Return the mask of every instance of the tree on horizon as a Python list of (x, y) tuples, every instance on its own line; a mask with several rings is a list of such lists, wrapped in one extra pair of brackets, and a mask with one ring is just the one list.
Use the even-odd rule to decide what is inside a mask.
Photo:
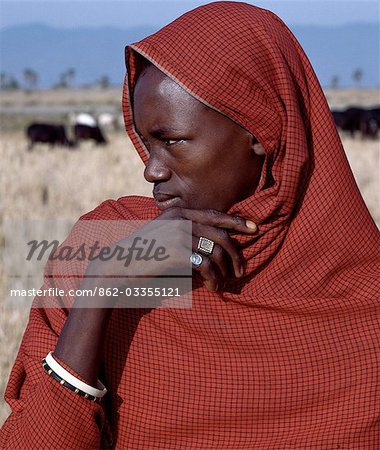
[(16, 78), (12, 75), (5, 72), (1, 72), (0, 75), (0, 89), (3, 90), (18, 90), (20, 87), (19, 83)]
[(333, 88), (335, 89), (339, 87), (339, 85), (340, 79), (338, 75), (334, 75), (331, 77), (331, 81), (330, 85), (332, 89)]
[(25, 68), (23, 71), (23, 77), (26, 84), (26, 90), (30, 90), (31, 91), (37, 87), (38, 81), (38, 76), (37, 72), (33, 69), (29, 68)]
[(363, 79), (364, 74), (362, 69), (358, 68), (354, 70), (352, 74), (352, 79), (356, 87), (360, 87), (362, 79)]
[(59, 82), (53, 87), (60, 88), (69, 88), (74, 79), (76, 74), (76, 70), (74, 68), (70, 68), (65, 71), (59, 75)]
[(99, 86), (103, 89), (107, 89), (110, 85), (111, 84), (110, 79), (108, 75), (104, 75), (100, 77), (99, 82)]

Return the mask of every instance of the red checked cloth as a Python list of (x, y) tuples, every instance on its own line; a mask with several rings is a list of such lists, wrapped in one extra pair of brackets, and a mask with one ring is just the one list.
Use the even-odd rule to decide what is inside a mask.
[[(2, 430), (0, 444), (7, 448), (105, 448), (113, 444), (118, 449), (362, 449), (380, 449), (379, 324), (379, 236), (352, 175), (321, 87), (303, 50), (283, 22), (268, 11), (242, 3), (217, 2), (192, 10), (150, 37), (126, 49), (127, 73), (123, 102), (126, 128), (144, 162), (149, 157), (133, 126), (130, 99), (135, 80), (137, 53), (145, 56), (197, 98), (246, 127), (263, 145), (267, 153), (262, 180), (255, 194), (230, 210), (260, 224), (258, 237), (239, 237), (247, 263), (247, 277), (224, 293), (210, 293), (202, 287), (194, 289), (192, 309), (114, 310), (108, 331), (101, 380), (109, 390), (104, 405), (93, 404), (69, 391), (47, 376), (40, 361), (53, 348), (68, 313), (65, 309), (33, 310), (5, 394), (13, 412)], [(152, 218), (158, 213), (151, 200), (128, 196), (116, 202), (106, 202), (84, 218), (102, 220)]]

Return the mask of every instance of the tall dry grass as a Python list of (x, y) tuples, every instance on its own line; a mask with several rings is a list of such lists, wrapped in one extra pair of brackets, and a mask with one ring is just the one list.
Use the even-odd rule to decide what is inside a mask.
[[(5, 218), (30, 219), (41, 219), (58, 218), (75, 220), (108, 198), (116, 198), (126, 195), (151, 195), (151, 186), (143, 179), (143, 165), (125, 134), (120, 132), (110, 135), (110, 144), (105, 147), (98, 147), (89, 143), (82, 144), (79, 150), (71, 151), (64, 148), (50, 149), (43, 145), (39, 145), (31, 152), (27, 152), (26, 140), (22, 132), (10, 132), (1, 134), (0, 145), (1, 173), (0, 240), (3, 244), (3, 224)], [(5, 387), (28, 319), (29, 312), (25, 307), (11, 308), (5, 305), (3, 268), (0, 264), (0, 287), (2, 294), (0, 300), (0, 426), (9, 413), (8, 407), (3, 401)]]

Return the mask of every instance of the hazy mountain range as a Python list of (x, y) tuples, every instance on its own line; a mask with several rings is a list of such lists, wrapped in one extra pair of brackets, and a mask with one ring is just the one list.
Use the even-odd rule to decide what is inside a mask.
[[(134, 42), (156, 31), (153, 27), (130, 28), (125, 30), (113, 27), (60, 29), (38, 24), (29, 24), (0, 30), (0, 71), (14, 76), (22, 82), (24, 68), (30, 68), (38, 73), (38, 86), (47, 87), (56, 84), (61, 73), (73, 67), (75, 75), (72, 79), (73, 85), (89, 84), (106, 75), (115, 84), (121, 84), (124, 76), (124, 48), (126, 44)], [(380, 86), (379, 24), (349, 24), (337, 27), (307, 26), (291, 26), (292, 30), (306, 51), (323, 86), (329, 86), (333, 76), (339, 77), (339, 86), (349, 86), (353, 85), (352, 72), (359, 68), (363, 74), (361, 86)]]

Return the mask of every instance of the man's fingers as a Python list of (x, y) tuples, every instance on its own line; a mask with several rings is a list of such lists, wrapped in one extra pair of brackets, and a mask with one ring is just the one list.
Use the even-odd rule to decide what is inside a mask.
[(193, 268), (201, 275), (204, 280), (206, 286), (209, 291), (216, 291), (222, 287), (222, 281), (215, 264), (206, 256), (202, 256), (203, 260), (200, 266)]
[[(197, 267), (193, 265), (193, 269), (199, 273), (204, 280), (206, 287), (211, 291), (222, 289), (226, 279), (230, 274), (232, 265), (234, 275), (239, 278), (244, 274), (242, 255), (235, 242), (230, 236), (237, 233), (254, 234), (257, 230), (257, 225), (253, 222), (236, 215), (230, 215), (212, 209), (204, 210), (198, 210), (175, 207), (171, 207), (161, 213), (155, 220), (182, 220), (184, 219), (192, 221), (192, 252), (197, 252), (202, 255), (203, 260), (201, 265)], [(204, 237), (214, 242), (214, 247), (212, 253), (208, 255), (203, 251), (198, 249), (199, 237)]]
[[(235, 276), (239, 277), (243, 275), (243, 262), (240, 251), (236, 247), (235, 243), (230, 238), (227, 232), (219, 228), (193, 223), (193, 234), (197, 236), (202, 236), (213, 241), (215, 246), (210, 259), (216, 259), (217, 263), (220, 257), (226, 258), (226, 255), (232, 264)], [(217, 248), (220, 247), (225, 251), (224, 255), (219, 255)], [(195, 244), (195, 250), (196, 252), (199, 239)]]
[(210, 258), (218, 267), (220, 273), (223, 279), (228, 277), (229, 275), (228, 265), (226, 259), (226, 255), (222, 247), (215, 243), (213, 250), (211, 255), (205, 255), (201, 252), (197, 248), (199, 240), (199, 236), (193, 235), (192, 241), (193, 243), (193, 252), (198, 252), (204, 257)]
[(245, 219), (239, 216), (233, 215), (229, 215), (212, 209), (208, 210), (198, 210), (182, 209), (182, 213), (184, 217), (195, 222), (215, 227), (233, 230), (237, 232), (246, 233), (255, 233), (257, 230), (257, 226), (254, 222)]

